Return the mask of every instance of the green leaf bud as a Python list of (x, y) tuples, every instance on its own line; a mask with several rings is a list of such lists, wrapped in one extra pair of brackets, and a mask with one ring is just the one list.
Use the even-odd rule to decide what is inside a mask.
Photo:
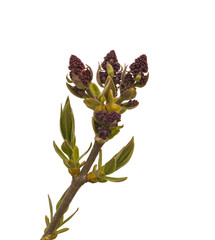
[(68, 170), (70, 174), (74, 177), (77, 177), (79, 175), (80, 169), (78, 168), (69, 168)]
[(134, 98), (135, 98), (137, 93), (136, 94), (136, 89), (133, 87), (130, 88), (122, 92), (120, 96), (116, 101), (116, 103), (120, 104), (121, 103), (126, 100), (130, 100)]
[(85, 105), (89, 108), (93, 110), (98, 106), (101, 104), (97, 99), (91, 98), (86, 98), (84, 101)]
[(94, 96), (98, 97), (102, 94), (101, 93), (99, 89), (95, 83), (91, 83), (89, 87), (90, 87), (90, 89), (92, 92)]
[(88, 173), (86, 178), (87, 180), (87, 182), (96, 183), (97, 182), (97, 178), (95, 174), (96, 173), (91, 172), (89, 173)]
[(107, 69), (108, 76), (112, 77), (113, 79), (114, 75), (114, 70), (111, 64), (107, 63), (106, 69)]

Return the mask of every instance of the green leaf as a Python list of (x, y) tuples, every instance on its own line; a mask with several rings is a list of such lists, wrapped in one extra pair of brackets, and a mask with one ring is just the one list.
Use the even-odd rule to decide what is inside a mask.
[(62, 151), (66, 154), (68, 155), (69, 159), (72, 159), (73, 154), (73, 150), (71, 146), (69, 144), (67, 140), (65, 139), (62, 145), (61, 146)]
[(55, 142), (56, 141), (53, 141), (53, 145), (56, 152), (63, 160), (64, 163), (66, 167), (70, 167), (68, 163), (68, 159), (67, 158), (63, 153), (58, 147)]
[(95, 83), (91, 83), (90, 85), (90, 89), (92, 92), (94, 96), (99, 97), (101, 93), (98, 87)]
[(64, 224), (70, 220), (77, 212), (79, 209), (78, 207), (77, 210), (70, 216), (62, 222), (60, 226), (64, 225)]
[(96, 99), (90, 98), (86, 98), (84, 101), (85, 105), (89, 108), (93, 110), (98, 106), (102, 104)]
[(101, 82), (100, 77), (100, 73), (99, 75), (101, 68), (99, 63), (96, 75), (96, 79), (98, 84), (100, 85), (98, 86), (104, 87), (102, 83)]
[(107, 101), (108, 99), (108, 95), (110, 90), (112, 90), (113, 97), (116, 97), (116, 88), (112, 78), (109, 76), (108, 76), (106, 80), (105, 85), (103, 92), (102, 92), (100, 97), (99, 98), (100, 100), (103, 95), (104, 95)]
[(48, 227), (49, 225), (49, 219), (47, 215), (45, 217), (46, 226)]
[(61, 105), (60, 125), (61, 133), (64, 140), (66, 139), (71, 146), (73, 148), (75, 145), (75, 125), (74, 118), (71, 106), (70, 107), (70, 102), (69, 97), (67, 97), (65, 105), (63, 110)]
[(92, 123), (93, 129), (96, 135), (97, 133), (98, 135), (98, 132), (96, 128), (96, 121), (94, 117), (92, 117)]
[(88, 97), (88, 96), (84, 90), (82, 91), (83, 90), (78, 91), (81, 93), (79, 93), (73, 89), (77, 88), (76, 87), (69, 85), (71, 84), (66, 83), (66, 85), (69, 90), (73, 95), (82, 99)]
[(126, 180), (128, 178), (126, 177), (119, 178), (111, 177), (107, 177), (106, 175), (105, 179), (112, 182), (121, 182)]
[(72, 83), (71, 79), (67, 76), (69, 75), (66, 75), (66, 78), (69, 83)]
[(98, 165), (98, 169), (101, 169), (102, 167), (102, 150), (100, 150), (99, 154)]
[(49, 195), (48, 196), (49, 203), (50, 213), (50, 218), (52, 222), (53, 216), (53, 207), (51, 199)]
[(110, 104), (114, 103), (114, 98), (112, 89), (111, 88), (108, 94), (108, 101)]
[(120, 150), (113, 158), (116, 159), (116, 170), (117, 170), (122, 167), (126, 164), (127, 164), (131, 157), (133, 153), (134, 149), (134, 139), (133, 136), (129, 143)]
[(65, 232), (69, 230), (69, 228), (65, 228), (61, 229), (55, 232), (58, 234)]
[(120, 132), (120, 129), (124, 126), (118, 126), (116, 127), (111, 130), (111, 134), (109, 135), (108, 139), (111, 139), (115, 136)]
[(92, 146), (92, 142), (91, 141), (89, 148), (85, 151), (87, 152), (85, 152), (79, 157), (79, 161), (80, 160), (88, 153)]
[(63, 194), (60, 199), (57, 203), (56, 206), (56, 211), (59, 207), (61, 202), (68, 190), (68, 188)]
[(116, 160), (117, 159), (113, 158), (111, 160), (107, 162), (104, 166), (104, 172), (107, 176), (108, 175), (114, 172), (116, 168)]
[(79, 149), (76, 145), (73, 149), (73, 158), (75, 163), (78, 163), (79, 159)]

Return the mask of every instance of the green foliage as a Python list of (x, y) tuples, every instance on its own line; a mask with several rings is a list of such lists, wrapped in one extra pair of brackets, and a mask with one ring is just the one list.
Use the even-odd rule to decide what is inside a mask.
[(90, 89), (92, 92), (94, 96), (98, 97), (102, 94), (101, 93), (99, 89), (95, 83), (91, 83), (90, 85)]
[(102, 166), (102, 153), (101, 149), (99, 153), (98, 164), (98, 170), (97, 168), (97, 164), (95, 165), (94, 166), (92, 172), (90, 172), (87, 176), (87, 181), (94, 183), (99, 182), (103, 183), (108, 181), (115, 182), (120, 182), (124, 181), (128, 178), (126, 177), (119, 177), (121, 178), (112, 177), (108, 176), (113, 173), (126, 164), (127, 164), (131, 157), (134, 149), (134, 139), (132, 136), (132, 138), (126, 146), (125, 146), (107, 162)]
[(70, 101), (68, 96), (67, 98), (63, 109), (61, 105), (60, 123), (60, 128), (62, 136), (64, 140), (66, 139), (72, 148), (75, 146), (75, 123), (73, 114), (72, 109), (70, 105)]
[(108, 175), (114, 172), (116, 168), (116, 160), (117, 159), (113, 158), (105, 164), (103, 168), (104, 173), (107, 175)]
[[(64, 224), (68, 222), (77, 212), (79, 209), (78, 207), (74, 213), (73, 213), (68, 217), (64, 220), (64, 215), (62, 217), (60, 221), (60, 223), (57, 228), (55, 232), (53, 234), (52, 239), (55, 239), (56, 238), (58, 234), (65, 232), (69, 230), (69, 228), (61, 228)], [(51, 199), (49, 195), (48, 196), (49, 205), (50, 211), (50, 220), (48, 216), (45, 216), (46, 229), (49, 225), (50, 223), (51, 222), (49, 221), (53, 219), (53, 207)], [(56, 206), (56, 210), (57, 210), (61, 202), (67, 191), (62, 195), (62, 196), (58, 202)], [(68, 207), (64, 214), (67, 212), (69, 208)]]

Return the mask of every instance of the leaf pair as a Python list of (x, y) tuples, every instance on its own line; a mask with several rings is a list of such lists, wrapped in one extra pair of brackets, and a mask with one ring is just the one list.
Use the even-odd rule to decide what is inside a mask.
[(86, 155), (90, 149), (92, 145), (92, 143), (91, 142), (90, 146), (86, 152), (80, 156), (79, 155), (79, 149), (76, 145), (75, 128), (75, 124), (73, 112), (70, 103), (69, 97), (67, 97), (64, 107), (61, 106), (60, 124), (60, 128), (62, 136), (64, 140), (64, 141), (61, 146), (61, 149), (57, 146), (55, 142), (53, 142), (54, 148), (56, 152), (62, 159), (65, 165), (69, 170), (70, 174), (74, 177), (78, 175), (80, 171), (80, 167), (82, 167), (85, 162), (79, 163), (80, 159)]
[[(61, 220), (57, 228), (52, 237), (52, 239), (55, 239), (56, 238), (58, 234), (65, 232), (69, 230), (69, 228), (65, 228), (59, 229), (61, 227), (67, 222), (76, 214), (79, 209), (78, 207), (77, 209), (74, 213), (64, 220), (64, 216), (62, 216)], [(49, 216), (45, 216), (45, 218), (46, 226), (48, 227), (53, 218), (53, 207), (51, 199), (49, 195), (48, 196), (49, 205), (50, 213), (50, 221), (48, 217)], [(58, 202), (56, 206), (56, 210), (57, 210), (61, 202), (67, 191), (62, 195), (62, 196), (60, 200)], [(67, 208), (66, 212), (68, 210)]]
[(92, 173), (88, 174), (88, 181), (91, 182), (107, 182), (105, 181), (119, 182), (123, 181), (127, 179), (127, 177), (117, 178), (107, 176), (113, 173), (122, 167), (126, 164), (127, 164), (131, 157), (133, 153), (134, 149), (134, 139), (132, 136), (132, 138), (127, 145), (122, 148), (119, 152), (104, 165), (102, 165), (102, 151), (100, 151), (99, 155), (98, 164), (98, 168), (97, 170), (97, 165), (94, 166), (93, 171)]

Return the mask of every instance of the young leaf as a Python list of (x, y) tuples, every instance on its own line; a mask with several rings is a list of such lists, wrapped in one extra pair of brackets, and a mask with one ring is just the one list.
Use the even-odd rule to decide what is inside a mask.
[(85, 91), (80, 89), (77, 91), (77, 88), (74, 86), (69, 85), (71, 84), (66, 83), (66, 85), (69, 90), (73, 95), (82, 99), (87, 98), (85, 97), (89, 97), (88, 96)]
[(63, 221), (60, 225), (61, 226), (65, 224), (67, 222), (76, 214), (79, 209), (78, 207), (77, 209), (73, 214)]
[(73, 148), (75, 145), (75, 125), (74, 118), (71, 106), (70, 105), (69, 97), (67, 97), (65, 105), (63, 109), (62, 110), (62, 105), (61, 108), (60, 123), (60, 127), (63, 139), (66, 139), (71, 146)]
[(64, 163), (66, 167), (70, 167), (68, 163), (68, 159), (67, 158), (63, 153), (58, 147), (54, 141), (53, 140), (53, 145), (56, 152), (63, 160)]
[(69, 230), (69, 228), (65, 228), (61, 229), (55, 232), (58, 234), (65, 232)]
[(99, 154), (98, 165), (98, 169), (101, 169), (102, 167), (102, 150), (100, 150)]
[(114, 172), (116, 168), (116, 160), (117, 159), (113, 158), (111, 160), (107, 162), (104, 166), (104, 172), (107, 176), (108, 175)]
[(108, 94), (108, 101), (111, 105), (114, 101), (114, 98), (112, 89), (111, 88)]
[(120, 132), (120, 129), (124, 126), (119, 126), (115, 127), (114, 129), (112, 129), (111, 133), (108, 138), (109, 139), (111, 139), (115, 136)]
[(78, 163), (79, 159), (79, 149), (76, 145), (73, 149), (73, 158), (75, 163)]
[(92, 146), (92, 142), (91, 141), (89, 148), (85, 151), (87, 152), (85, 152), (79, 157), (79, 161), (81, 159), (88, 153)]
[(102, 92), (100, 97), (98, 98), (100, 98), (104, 95), (107, 100), (108, 100), (108, 95), (110, 90), (112, 90), (113, 97), (116, 97), (116, 88), (112, 78), (109, 76), (108, 76), (106, 80), (105, 85), (103, 92)]
[(97, 99), (91, 98), (86, 98), (84, 101), (85, 105), (89, 108), (93, 110), (98, 106), (101, 104)]
[(69, 75), (66, 75), (66, 80), (67, 78), (68, 83), (72, 83), (71, 79), (67, 76)]
[(53, 216), (53, 207), (51, 199), (49, 195), (48, 196), (49, 203), (50, 213), (50, 218), (52, 222)]
[(90, 89), (92, 92), (94, 96), (99, 97), (101, 93), (99, 89), (95, 83), (91, 83), (90, 85)]
[(134, 149), (134, 139), (133, 136), (129, 143), (118, 152), (113, 158), (117, 159), (116, 160), (116, 170), (117, 170), (122, 167), (126, 164), (127, 164), (131, 157), (133, 153)]
[(68, 155), (69, 159), (72, 159), (73, 154), (73, 150), (66, 139), (65, 139), (62, 145), (61, 146), (62, 151), (66, 154)]
[(45, 216), (45, 220), (47, 228), (49, 225), (49, 220), (48, 216)]
[(99, 86), (104, 87), (102, 83), (101, 82), (100, 78), (100, 74), (99, 74), (101, 69), (100, 66), (100, 64), (98, 64), (98, 68), (97, 71), (96, 76), (97, 84), (98, 82)]
[(107, 177), (106, 175), (105, 179), (112, 182), (121, 182), (126, 180), (128, 178), (126, 177), (119, 178), (111, 177)]
[(57, 203), (56, 206), (56, 211), (59, 207), (61, 202), (68, 190), (68, 188), (63, 194), (60, 199)]

